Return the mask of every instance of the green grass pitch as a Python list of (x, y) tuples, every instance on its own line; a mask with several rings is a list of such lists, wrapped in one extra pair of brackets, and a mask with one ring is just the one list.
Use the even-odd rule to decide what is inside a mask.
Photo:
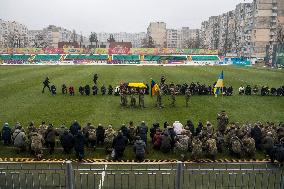
[[(184, 123), (188, 119), (192, 119), (195, 124), (200, 120), (204, 122), (209, 119), (216, 126), (216, 114), (221, 110), (226, 110), (229, 116), (230, 121), (246, 122), (265, 121), (273, 121), (278, 122), (284, 120), (284, 101), (283, 97), (263, 96), (239, 96), (237, 93), (239, 86), (248, 84), (267, 85), (270, 87), (278, 87), (284, 84), (284, 72), (280, 70), (267, 70), (255, 68), (219, 67), (160, 67), (112, 66), (0, 66), (0, 103), (1, 107), (0, 116), (0, 123), (8, 122), (13, 125), (17, 121), (21, 122), (25, 127), (30, 121), (34, 121), (38, 126), (44, 119), (47, 123), (51, 122), (56, 126), (65, 123), (68, 127), (73, 120), (77, 120), (84, 126), (88, 121), (96, 125), (100, 123), (104, 125), (112, 124), (116, 127), (120, 127), (122, 123), (127, 123), (131, 120), (138, 125), (143, 119), (149, 126), (155, 122), (162, 124), (165, 120), (171, 122), (178, 120)], [(224, 70), (225, 85), (232, 85), (234, 89), (234, 95), (230, 97), (194, 96), (190, 99), (190, 107), (186, 109), (184, 96), (177, 96), (177, 107), (171, 109), (170, 102), (167, 96), (163, 97), (164, 109), (158, 109), (154, 107), (156, 102), (156, 97), (151, 98), (149, 95), (145, 97), (146, 109), (133, 108), (125, 108), (120, 106), (120, 97), (114, 96), (104, 96), (100, 95), (94, 96), (82, 96), (78, 94), (78, 86), (88, 84), (92, 85), (92, 78), (94, 73), (98, 73), (98, 78), (99, 88), (101, 84), (117, 86), (121, 82), (141, 82), (150, 83), (150, 78), (153, 78), (157, 83), (164, 74), (168, 82), (181, 83), (190, 83), (193, 81), (211, 85), (216, 81), (221, 70)], [(52, 96), (48, 92), (41, 94), (42, 82), (46, 76), (49, 76), (51, 83), (57, 85), (57, 96)], [(73, 85), (76, 91), (75, 96), (65, 96), (61, 95), (61, 86), (64, 82), (68, 86)]]
[[(25, 128), (31, 120), (38, 126), (44, 119), (47, 123), (51, 122), (57, 127), (64, 123), (68, 128), (73, 120), (78, 120), (83, 127), (87, 122), (92, 122), (95, 126), (100, 123), (106, 126), (110, 124), (117, 128), (123, 123), (128, 123), (131, 119), (137, 126), (143, 119), (149, 127), (155, 122), (159, 122), (161, 125), (165, 121), (172, 122), (178, 120), (185, 124), (187, 119), (191, 119), (196, 125), (199, 120), (204, 121), (209, 120), (216, 126), (216, 114), (223, 109), (227, 111), (230, 121), (237, 121), (242, 123), (260, 121), (271, 121), (278, 122), (284, 120), (284, 97), (263, 96), (239, 96), (237, 93), (239, 86), (248, 84), (267, 85), (270, 87), (278, 87), (284, 84), (284, 72), (281, 70), (270, 70), (257, 68), (231, 67), (167, 67), (117, 66), (0, 66), (0, 124), (7, 122), (13, 125), (19, 120)], [(219, 73), (224, 69), (225, 85), (232, 85), (234, 89), (234, 95), (230, 97), (194, 96), (190, 99), (190, 107), (186, 109), (184, 96), (177, 96), (177, 107), (171, 108), (169, 105), (168, 97), (164, 97), (163, 102), (166, 108), (160, 109), (155, 108), (156, 97), (151, 98), (149, 95), (145, 97), (146, 109), (135, 108), (135, 109), (120, 107), (120, 96), (104, 96), (100, 95), (94, 96), (80, 96), (77, 89), (81, 85), (92, 84), (93, 73), (97, 73), (99, 77), (98, 81), (99, 85), (103, 84), (116, 86), (121, 82), (141, 82), (150, 83), (150, 77), (159, 82), (161, 76), (165, 75), (167, 82), (182, 83), (200, 82), (209, 85), (217, 81)], [(42, 82), (46, 76), (49, 76), (51, 83), (56, 85), (58, 94), (52, 97), (50, 93), (41, 94), (42, 86)], [(154, 152), (149, 146), (146, 158), (151, 159), (166, 159), (179, 158), (174, 154), (166, 154), (156, 151)], [(28, 153), (17, 155), (14, 150), (7, 148), (2, 148), (0, 157), (30, 157)], [(61, 95), (61, 86), (64, 82), (68, 86), (73, 85), (76, 90), (75, 96), (65, 96)], [(104, 150), (97, 149), (96, 154), (89, 149), (86, 153), (86, 158), (105, 158)], [(74, 158), (74, 155), (68, 156), (58, 153), (51, 155), (46, 154), (45, 158)], [(133, 151), (131, 147), (128, 147), (125, 152), (125, 158), (129, 159), (133, 158)], [(231, 157), (226, 153), (224, 154), (218, 154), (216, 158)], [(264, 158), (262, 153), (258, 153), (255, 158)]]

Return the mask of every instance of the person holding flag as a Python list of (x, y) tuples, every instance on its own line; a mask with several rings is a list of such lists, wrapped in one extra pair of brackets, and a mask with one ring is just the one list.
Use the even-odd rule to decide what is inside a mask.
[(214, 87), (214, 94), (216, 98), (218, 96), (218, 94), (222, 94), (222, 93), (224, 86), (224, 74), (223, 69), (220, 75), (218, 80), (217, 81), (217, 82)]
[(160, 108), (164, 107), (162, 105), (162, 92), (159, 88), (159, 86), (152, 78), (151, 80), (151, 97), (152, 97), (157, 94), (157, 102), (156, 106), (159, 108)]

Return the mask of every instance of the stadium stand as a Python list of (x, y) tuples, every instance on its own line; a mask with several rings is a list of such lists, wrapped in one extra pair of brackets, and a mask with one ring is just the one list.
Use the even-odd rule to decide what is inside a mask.
[(117, 60), (120, 61), (140, 61), (140, 59), (139, 55), (113, 55), (112, 59), (115, 61)]
[(11, 54), (13, 55), (5, 54), (0, 54), (0, 59), (3, 60), (18, 60), (27, 61), (30, 57), (30, 55), (20, 54)]
[(167, 56), (151, 55), (145, 55), (144, 57), (144, 61), (153, 61), (168, 60), (174, 60), (183, 61), (187, 60), (187, 56)]
[(193, 62), (194, 61), (220, 61), (219, 57), (217, 55), (209, 56), (194, 55), (191, 56)]
[(34, 60), (35, 62), (48, 61), (46, 62), (51, 61), (59, 61), (61, 57), (61, 55), (57, 54), (39, 54), (35, 56)]
[(68, 54), (67, 56), (66, 54), (65, 60), (106, 60), (108, 59), (108, 55), (102, 55), (86, 54)]

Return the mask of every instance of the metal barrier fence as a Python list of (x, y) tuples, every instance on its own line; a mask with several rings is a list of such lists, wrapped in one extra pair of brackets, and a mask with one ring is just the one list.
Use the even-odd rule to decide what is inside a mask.
[(18, 163), (4, 162), (0, 163), (0, 189), (47, 189), (56, 188), (81, 189), (85, 188), (108, 189), (132, 189), (136, 188), (141, 189), (154, 189), (158, 188), (165, 189), (197, 189), (230, 188), (239, 189), (243, 188), (250, 189), (284, 189), (284, 169), (274, 164), (258, 163), (184, 163), (180, 162), (176, 163), (72, 163), (67, 161), (62, 163)]

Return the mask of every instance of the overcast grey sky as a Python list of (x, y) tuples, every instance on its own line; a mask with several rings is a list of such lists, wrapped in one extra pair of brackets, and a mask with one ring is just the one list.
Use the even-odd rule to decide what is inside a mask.
[(68, 29), (74, 29), (86, 35), (92, 31), (99, 32), (118, 32), (122, 31), (129, 32), (145, 32), (150, 21), (163, 21), (167, 23), (167, 28), (180, 28), (183, 26), (187, 26), (191, 28), (199, 28), (202, 21), (207, 20), (209, 16), (219, 15), (227, 11), (233, 10), (238, 3), (249, 2), (253, 0), (0, 0), (0, 18), (6, 20), (13, 20), (27, 25), (29, 29), (40, 29), (51, 24), (64, 27)]

